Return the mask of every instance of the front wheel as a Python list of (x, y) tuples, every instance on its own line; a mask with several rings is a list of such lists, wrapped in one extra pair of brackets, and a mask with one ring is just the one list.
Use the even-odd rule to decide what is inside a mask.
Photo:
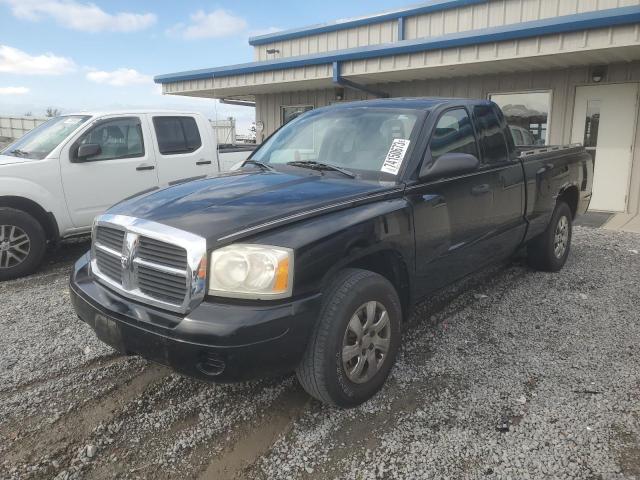
[(560, 202), (556, 206), (549, 224), (545, 232), (531, 242), (527, 248), (527, 256), (529, 265), (538, 270), (553, 272), (559, 271), (564, 265), (569, 254), (572, 236), (572, 221), (573, 217), (569, 206), (564, 202)]
[(357, 269), (348, 269), (341, 272), (325, 292), (321, 313), (302, 361), (296, 371), (299, 382), (308, 393), (322, 402), (342, 407), (351, 407), (359, 405), (377, 393), (383, 385), (394, 363), (400, 342), (401, 307), (397, 293), (391, 283), (380, 275), (369, 271)]
[(16, 278), (32, 273), (40, 265), (46, 250), (46, 235), (40, 223), (30, 215), (23, 211), (11, 208), (0, 208), (0, 281)]

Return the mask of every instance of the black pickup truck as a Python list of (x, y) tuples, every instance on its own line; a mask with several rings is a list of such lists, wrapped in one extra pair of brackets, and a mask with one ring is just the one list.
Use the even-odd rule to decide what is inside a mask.
[(146, 193), (114, 206), (94, 222), (91, 250), (76, 262), (71, 279), (71, 296), (77, 315), (94, 329), (98, 337), (123, 353), (139, 355), (200, 379), (224, 382), (295, 370), (302, 387), (319, 400), (343, 407), (358, 405), (379, 391), (392, 367), (401, 341), (401, 325), (412, 305), (450, 283), (490, 263), (506, 259), (525, 246), (531, 267), (549, 272), (561, 269), (569, 253), (573, 219), (587, 209), (592, 189), (592, 161), (582, 147), (516, 147), (502, 113), (495, 104), (484, 100), (426, 98), (377, 100), (336, 105), (311, 111), (293, 120), (268, 138), (237, 171)]

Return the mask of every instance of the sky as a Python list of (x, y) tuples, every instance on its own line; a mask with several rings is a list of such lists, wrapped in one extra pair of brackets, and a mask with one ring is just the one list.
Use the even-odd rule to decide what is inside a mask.
[(203, 112), (210, 118), (236, 117), (239, 132), (245, 132), (254, 119), (253, 108), (217, 104), (214, 109), (214, 100), (162, 95), (159, 86), (152, 81), (155, 75), (194, 69), (243, 63), (253, 60), (252, 48), (248, 43), (248, 37), (257, 35), (341, 19), (372, 14), (407, 5), (412, 0), (321, 0), (273, 1), (247, 0), (226, 1), (108, 0), (0, 0), (0, 115), (30, 113), (36, 116), (43, 115), (47, 107), (57, 108), (63, 113), (84, 110), (100, 110), (130, 108), (157, 108), (195, 110)]

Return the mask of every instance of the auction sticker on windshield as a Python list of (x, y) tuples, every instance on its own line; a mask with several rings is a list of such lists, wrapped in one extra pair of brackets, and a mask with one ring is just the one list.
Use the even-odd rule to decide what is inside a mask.
[(382, 173), (383, 172), (389, 173), (397, 176), (410, 143), (410, 140), (406, 139), (394, 139), (381, 168)]

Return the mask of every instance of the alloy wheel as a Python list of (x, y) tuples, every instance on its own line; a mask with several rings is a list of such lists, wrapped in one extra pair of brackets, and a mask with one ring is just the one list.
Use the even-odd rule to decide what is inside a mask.
[(0, 268), (5, 269), (14, 267), (22, 263), (28, 256), (30, 252), (31, 244), (29, 237), (24, 230), (17, 226), (11, 225), (0, 225)]
[(380, 370), (386, 359), (390, 347), (391, 337), (391, 325), (387, 310), (381, 303), (374, 301), (369, 301), (358, 308), (349, 321), (343, 340), (342, 355), (342, 361), (345, 373), (352, 382), (360, 384), (368, 381)]
[(568, 246), (569, 236), (569, 222), (567, 217), (563, 215), (558, 221), (555, 232), (554, 237), (554, 252), (555, 256), (559, 259), (563, 257), (566, 251)]

